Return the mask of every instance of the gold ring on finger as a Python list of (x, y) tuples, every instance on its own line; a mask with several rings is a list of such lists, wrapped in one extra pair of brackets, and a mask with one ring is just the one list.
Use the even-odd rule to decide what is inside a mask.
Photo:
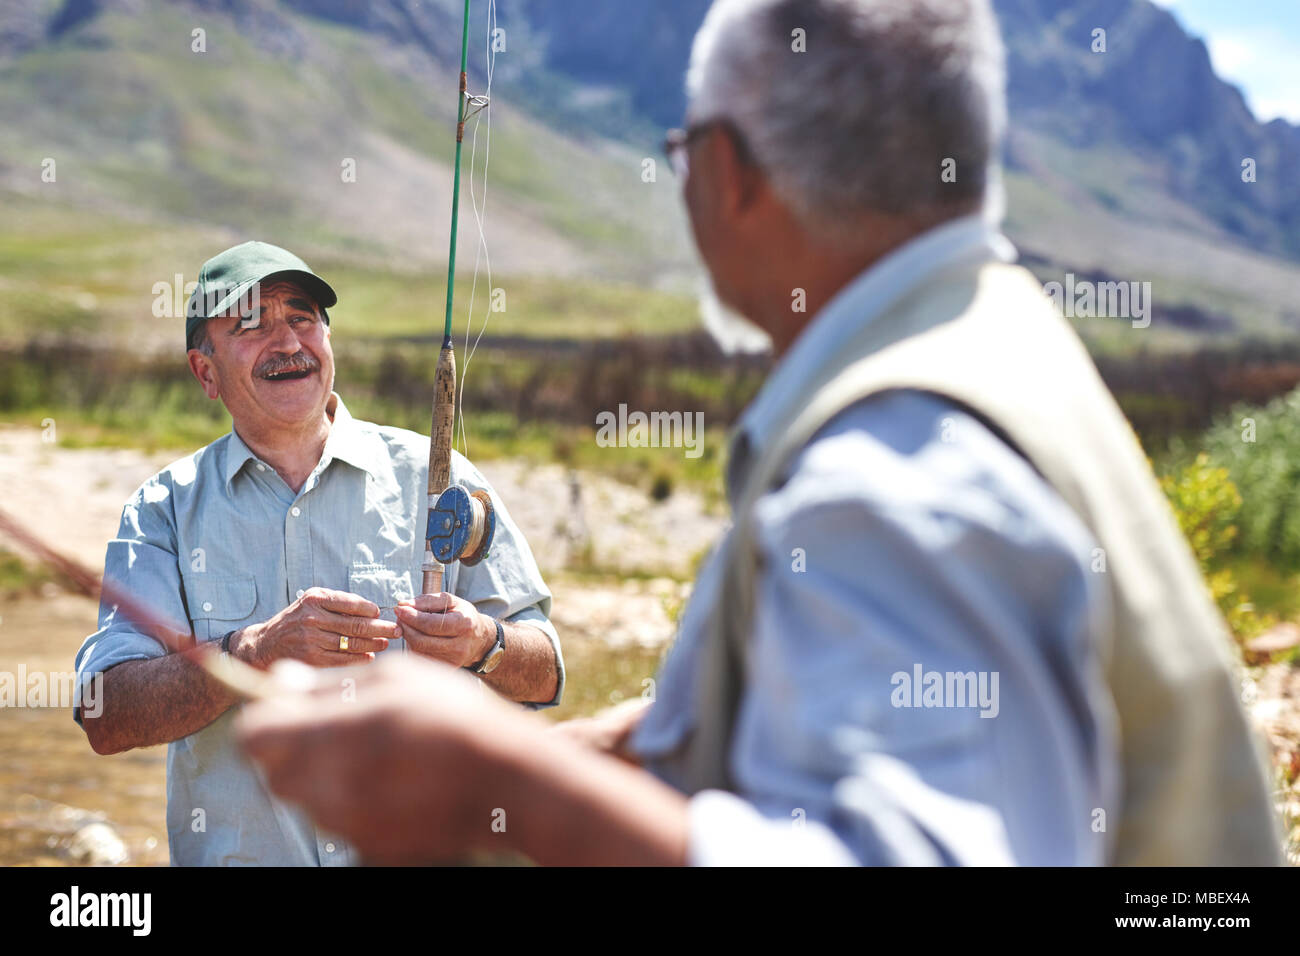
[(339, 641), (339, 651), (344, 652), (349, 651), (349, 640), (347, 636), (341, 635)]

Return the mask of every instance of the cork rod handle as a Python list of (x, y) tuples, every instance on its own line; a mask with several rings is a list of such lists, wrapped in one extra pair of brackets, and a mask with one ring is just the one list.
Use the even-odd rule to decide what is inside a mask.
[[(435, 375), (435, 392), (433, 405), (428, 480), (428, 506), (431, 510), (438, 498), (451, 484), (450, 467), (456, 400), (456, 364), (451, 342), (447, 339), (441, 349)], [(442, 589), (444, 567), (434, 557), (426, 541), (423, 569), (422, 591), (426, 594), (439, 593)]]

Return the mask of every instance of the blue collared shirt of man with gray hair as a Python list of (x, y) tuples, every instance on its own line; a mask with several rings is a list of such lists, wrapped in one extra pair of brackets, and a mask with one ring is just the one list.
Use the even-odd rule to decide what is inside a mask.
[[(1109, 836), (1096, 822), (1096, 809), (1114, 805), (1120, 780), (1117, 726), (1096, 635), (1107, 633), (1109, 598), (1102, 576), (1092, 571), (1095, 541), (1078, 517), (1026, 460), (965, 409), (933, 394), (903, 390), (871, 397), (838, 416), (800, 452), (783, 487), (761, 496), (756, 507), (760, 564), (749, 670), (729, 756), (735, 791), (703, 790), (690, 798), (689, 859), (696, 864), (1097, 865), (1106, 862)], [(978, 214), (942, 225), (899, 248), (851, 282), (816, 316), (742, 417), (728, 467), (733, 475), (755, 456), (785, 407), (810, 393), (808, 375), (902, 291), (961, 261), (1014, 257), (1011, 245)], [(674, 648), (658, 677), (654, 702), (631, 745), (663, 780), (680, 787), (686, 778), (684, 745), (695, 726), (695, 686), (707, 613), (722, 582), (722, 569), (712, 560), (703, 567)]]

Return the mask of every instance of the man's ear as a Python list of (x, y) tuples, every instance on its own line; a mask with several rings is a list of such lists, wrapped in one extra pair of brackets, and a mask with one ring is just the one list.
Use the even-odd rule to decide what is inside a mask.
[(716, 185), (716, 200), (720, 212), (727, 218), (733, 220), (743, 219), (753, 211), (768, 185), (761, 169), (746, 161), (733, 134), (726, 125), (719, 125), (711, 131), (699, 148), (700, 158), (711, 165), (709, 181)]
[(204, 390), (209, 399), (217, 399), (220, 394), (218, 381), (214, 364), (210, 356), (208, 356), (196, 349), (190, 349), (187, 354), (187, 358), (190, 370)]

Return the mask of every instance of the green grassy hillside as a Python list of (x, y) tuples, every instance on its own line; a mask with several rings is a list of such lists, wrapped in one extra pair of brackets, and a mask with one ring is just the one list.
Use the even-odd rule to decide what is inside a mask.
[[(227, 245), (254, 236), (291, 247), (340, 285), (340, 329), (364, 328), (374, 334), (419, 334), (440, 325), (451, 199), (456, 87), (454, 72), (379, 37), (282, 11), (276, 34), (259, 36), (217, 15), (154, 0), (136, 15), (111, 7), (54, 40), (0, 62), (0, 203), (0, 338), (7, 342), (72, 331), (159, 347), (176, 339), (179, 320), (158, 312), (156, 284), (193, 279), (202, 260)], [(688, 288), (691, 252), (671, 175), (643, 183), (640, 154), (616, 143), (558, 133), (498, 95), (474, 147), (471, 122), (466, 135), (458, 279), (471, 277), (480, 240), (469, 189), (483, 190), (483, 164), (490, 146), (485, 232), (493, 286), (507, 290), (507, 311), (492, 315), (492, 334), (615, 334), (629, 329), (674, 331), (695, 323), (689, 301), (634, 289)], [(207, 52), (191, 52), (191, 30), (205, 28)], [(54, 160), (55, 182), (41, 181), (45, 160)], [(457, 328), (463, 332), (465, 298), (458, 303)]]

